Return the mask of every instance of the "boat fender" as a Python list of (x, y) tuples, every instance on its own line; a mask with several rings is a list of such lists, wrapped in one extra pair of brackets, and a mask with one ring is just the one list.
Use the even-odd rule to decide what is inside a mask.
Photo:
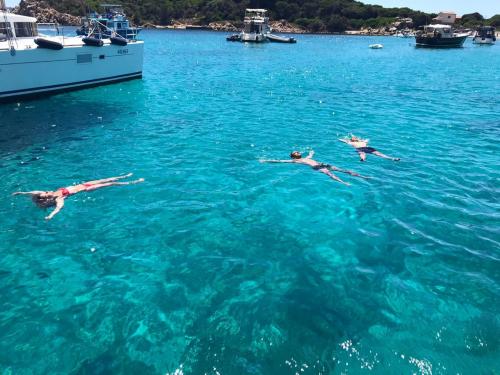
[(122, 37), (121, 37), (114, 36), (110, 37), (111, 44), (113, 44), (121, 46), (126, 46), (127, 44), (128, 43), (126, 39)]
[(102, 47), (103, 45), (103, 41), (100, 39), (93, 37), (86, 37), (82, 38), (82, 40), (85, 44), (89, 46)]
[(59, 50), (63, 49), (63, 44), (56, 41), (46, 39), (42, 38), (37, 38), (33, 41), (37, 44), (38, 48), (44, 48), (54, 50)]

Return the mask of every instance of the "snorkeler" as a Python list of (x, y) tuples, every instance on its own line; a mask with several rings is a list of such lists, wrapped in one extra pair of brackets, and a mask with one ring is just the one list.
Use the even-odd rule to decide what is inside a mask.
[(300, 152), (294, 151), (290, 154), (291, 160), (260, 160), (261, 163), (290, 163), (301, 164), (309, 166), (313, 169), (318, 171), (327, 175), (333, 179), (341, 183), (349, 186), (350, 184), (342, 180), (330, 171), (335, 171), (348, 174), (354, 176), (364, 178), (368, 178), (351, 171), (342, 169), (329, 164), (320, 163), (312, 159), (315, 151), (310, 151), (307, 157), (303, 158)]
[(127, 174), (127, 175), (91, 181), (72, 186), (60, 188), (54, 191), (41, 191), (19, 192), (14, 193), (11, 195), (31, 195), (33, 202), (38, 206), (42, 208), (47, 208), (55, 205), (55, 209), (44, 219), (49, 220), (55, 216), (64, 206), (64, 201), (67, 197), (83, 191), (90, 191), (110, 186), (136, 184), (144, 181), (143, 177), (135, 181), (121, 182), (115, 182), (118, 180), (130, 177), (132, 173)]
[(385, 155), (378, 151), (372, 147), (368, 147), (369, 139), (361, 139), (353, 135), (349, 138), (343, 138), (339, 139), (340, 141), (350, 145), (355, 148), (359, 155), (361, 161), (366, 161), (366, 154), (372, 154), (379, 157), (396, 161), (400, 161), (400, 158), (396, 158)]

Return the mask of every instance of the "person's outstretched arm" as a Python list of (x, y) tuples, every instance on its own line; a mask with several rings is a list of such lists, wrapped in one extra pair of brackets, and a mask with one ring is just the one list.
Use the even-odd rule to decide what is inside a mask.
[(294, 161), (292, 160), (266, 160), (263, 159), (259, 160), (259, 162), (264, 163), (294, 163)]
[(35, 195), (45, 193), (45, 191), (31, 191), (27, 192), (16, 192), (12, 193), (13, 196), (22, 195)]
[(56, 199), (56, 208), (44, 219), (48, 220), (52, 219), (56, 214), (60, 212), (64, 205), (64, 198), (60, 197)]
[(350, 144), (350, 140), (343, 138), (339, 138), (338, 140), (344, 143), (349, 144)]

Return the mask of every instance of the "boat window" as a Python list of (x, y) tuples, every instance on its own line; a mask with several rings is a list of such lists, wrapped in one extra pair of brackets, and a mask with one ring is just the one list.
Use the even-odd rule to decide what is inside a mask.
[(15, 22), (14, 24), (16, 37), (30, 37), (37, 36), (38, 34), (37, 26), (35, 23), (23, 22)]
[(116, 25), (117, 29), (121, 29), (122, 27), (121, 23), (117, 23), (117, 27)]
[(77, 62), (78, 64), (83, 63), (92, 63), (92, 54), (78, 54), (77, 57)]
[(8, 37), (6, 36), (12, 37), (12, 30), (10, 26), (10, 23), (2, 22), (0, 22), (0, 40), (6, 39)]

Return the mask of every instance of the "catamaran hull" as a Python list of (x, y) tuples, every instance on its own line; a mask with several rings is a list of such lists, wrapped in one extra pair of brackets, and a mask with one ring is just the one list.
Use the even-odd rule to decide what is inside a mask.
[(416, 47), (442, 48), (458, 48), (462, 47), (468, 35), (464, 35), (450, 38), (428, 37), (424, 36), (416, 36)]
[(58, 92), (78, 89), (117, 82), (142, 77), (143, 55), (143, 42), (134, 42), (124, 46), (109, 44), (99, 47), (88, 46), (84, 45), (72, 46), (65, 45), (63, 49), (58, 51), (42, 48), (18, 50), (12, 53), (8, 50), (0, 50), (0, 101), (9, 101), (25, 97), (41, 96)]

